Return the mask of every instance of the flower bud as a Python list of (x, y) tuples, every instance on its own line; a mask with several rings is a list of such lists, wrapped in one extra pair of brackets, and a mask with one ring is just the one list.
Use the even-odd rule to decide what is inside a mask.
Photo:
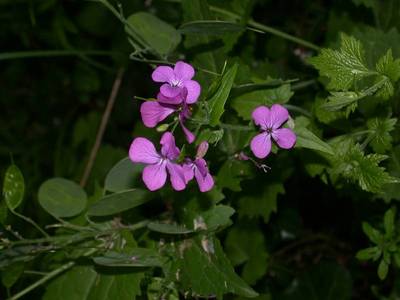
[(156, 128), (156, 131), (159, 132), (163, 132), (167, 130), (169, 126), (169, 124), (162, 124)]

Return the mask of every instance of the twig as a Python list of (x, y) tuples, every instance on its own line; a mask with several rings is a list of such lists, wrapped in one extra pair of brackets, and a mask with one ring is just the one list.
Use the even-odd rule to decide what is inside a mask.
[(81, 180), (79, 184), (83, 187), (85, 186), (89, 177), (102, 140), (107, 124), (117, 96), (122, 80), (124, 72), (123, 68), (118, 70), (107, 104), (97, 133), (95, 142), (93, 146)]

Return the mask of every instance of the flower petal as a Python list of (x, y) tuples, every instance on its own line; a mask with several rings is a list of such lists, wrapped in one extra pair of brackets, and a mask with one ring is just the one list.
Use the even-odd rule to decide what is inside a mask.
[(165, 132), (162, 137), (160, 141), (161, 147), (161, 154), (171, 160), (174, 160), (179, 157), (180, 153), (180, 151), (178, 147), (176, 147), (174, 135), (170, 132)]
[(291, 129), (287, 128), (280, 128), (282, 129), (278, 129), (274, 130), (272, 136), (275, 141), (278, 145), (280, 147), (284, 149), (289, 149), (293, 147), (296, 141), (296, 136), (294, 132)]
[(164, 96), (162, 93), (158, 93), (157, 98), (157, 100), (161, 103), (173, 105), (178, 105), (183, 102), (183, 98), (180, 94), (176, 96), (171, 98), (169, 97)]
[(179, 96), (182, 91), (182, 87), (177, 86), (173, 86), (168, 83), (166, 83), (161, 86), (160, 91), (164, 96), (170, 98), (174, 98), (178, 96)]
[(149, 165), (145, 167), (143, 171), (142, 178), (145, 184), (150, 191), (154, 191), (159, 189), (164, 186), (167, 176), (166, 167), (166, 163), (165, 161), (161, 161), (160, 163)]
[(168, 66), (159, 66), (153, 71), (152, 76), (153, 81), (158, 82), (167, 82), (171, 79), (175, 78), (174, 72), (172, 68)]
[(193, 78), (195, 73), (195, 71), (193, 67), (189, 64), (186, 63), (182, 61), (177, 61), (174, 68), (174, 72), (177, 78), (181, 80), (189, 80)]
[(139, 137), (134, 139), (130, 147), (129, 152), (129, 156), (132, 162), (139, 163), (154, 164), (160, 161), (161, 159), (160, 155), (157, 152), (152, 142), (145, 138)]
[(151, 128), (155, 127), (158, 123), (162, 121), (175, 111), (175, 109), (170, 107), (167, 107), (162, 105), (156, 101), (146, 101), (141, 105), (140, 109), (142, 120), (145, 126)]
[(195, 160), (194, 163), (196, 167), (200, 172), (204, 178), (208, 173), (209, 172), (208, 170), (207, 163), (204, 159), (200, 158), (199, 158)]
[(191, 80), (189, 80), (184, 82), (184, 87), (186, 87), (187, 91), (186, 103), (191, 104), (195, 103), (197, 101), (201, 91), (201, 87), (199, 83), (197, 81)]
[(188, 129), (184, 126), (183, 119), (184, 119), (180, 114), (179, 120), (180, 124), (185, 135), (185, 137), (188, 143), (191, 144), (195, 139), (196, 138), (194, 134)]
[(267, 157), (270, 152), (271, 148), (271, 141), (270, 136), (268, 133), (264, 132), (255, 136), (251, 141), (250, 147), (254, 155), (259, 158), (263, 158)]
[(254, 121), (255, 124), (259, 126), (264, 130), (266, 130), (270, 123), (270, 111), (268, 107), (264, 106), (260, 106), (255, 109), (254, 109), (252, 113), (252, 117)]
[(180, 165), (170, 162), (167, 163), (167, 168), (170, 176), (170, 180), (173, 188), (174, 190), (179, 191), (183, 190), (186, 186), (186, 182), (183, 169)]
[(198, 169), (195, 169), (195, 175), (199, 188), (201, 192), (206, 192), (210, 191), (213, 187), (214, 186), (214, 182), (213, 178), (210, 173), (207, 173), (206, 176), (203, 176)]
[(182, 166), (186, 183), (186, 184), (193, 179), (194, 175), (194, 167), (193, 163), (189, 160), (189, 162), (187, 162)]
[(204, 141), (200, 143), (197, 149), (196, 158), (203, 158), (206, 154), (208, 150), (209, 146), (208, 142), (206, 141)]
[(274, 129), (275, 129), (279, 128), (282, 124), (288, 120), (289, 116), (288, 110), (286, 108), (279, 104), (275, 104), (271, 106), (270, 111), (270, 127)]

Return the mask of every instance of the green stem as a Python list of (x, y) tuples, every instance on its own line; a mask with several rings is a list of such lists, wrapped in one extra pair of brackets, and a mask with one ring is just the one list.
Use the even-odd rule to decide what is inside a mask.
[(312, 114), (306, 110), (300, 107), (294, 105), (288, 104), (284, 104), (283, 106), (287, 108), (287, 109), (292, 111), (296, 111), (310, 118), (312, 117)]
[[(42, 278), (26, 288), (20, 292), (8, 299), (11, 300), (16, 300), (20, 298), (39, 286), (45, 283), (58, 275), (71, 268), (76, 264), (76, 261), (71, 261), (48, 273), (42, 277)], [(90, 250), (86, 252), (83, 256), (88, 256), (95, 253), (98, 249), (90, 249)]]
[[(318, 51), (320, 50), (320, 47), (312, 43), (302, 39), (286, 33), (271, 27), (262, 24), (250, 19), (247, 23), (247, 25), (251, 26), (260, 31), (273, 34), (274, 35), (293, 42), (308, 48)], [(242, 17), (241, 16), (221, 8), (213, 6), (210, 6), (210, 9), (215, 12), (220, 13), (235, 19), (239, 19)]]
[(224, 129), (234, 130), (241, 131), (250, 131), (254, 130), (254, 128), (249, 126), (239, 125), (228, 124), (224, 123), (220, 123), (219, 126)]
[(23, 215), (16, 212), (15, 210), (11, 209), (10, 208), (11, 213), (20, 218), (24, 220), (32, 225), (39, 231), (47, 238), (50, 237), (38, 224), (31, 219)]
[(25, 58), (46, 57), (50, 57), (71, 56), (79, 56), (83, 55), (96, 56), (109, 56), (115, 53), (110, 51), (92, 50), (85, 51), (83, 50), (38, 50), (36, 51), (26, 51), (10, 52), (0, 53), (0, 60), (21, 59)]

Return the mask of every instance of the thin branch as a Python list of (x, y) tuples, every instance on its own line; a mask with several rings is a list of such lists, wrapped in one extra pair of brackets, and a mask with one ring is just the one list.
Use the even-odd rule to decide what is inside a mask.
[(83, 187), (85, 186), (89, 177), (94, 164), (95, 159), (102, 141), (103, 136), (112, 110), (121, 84), (124, 71), (123, 67), (117, 71), (117, 75), (114, 82), (105, 110), (103, 114), (101, 122), (97, 133), (95, 142), (93, 146), (81, 180), (79, 184)]

